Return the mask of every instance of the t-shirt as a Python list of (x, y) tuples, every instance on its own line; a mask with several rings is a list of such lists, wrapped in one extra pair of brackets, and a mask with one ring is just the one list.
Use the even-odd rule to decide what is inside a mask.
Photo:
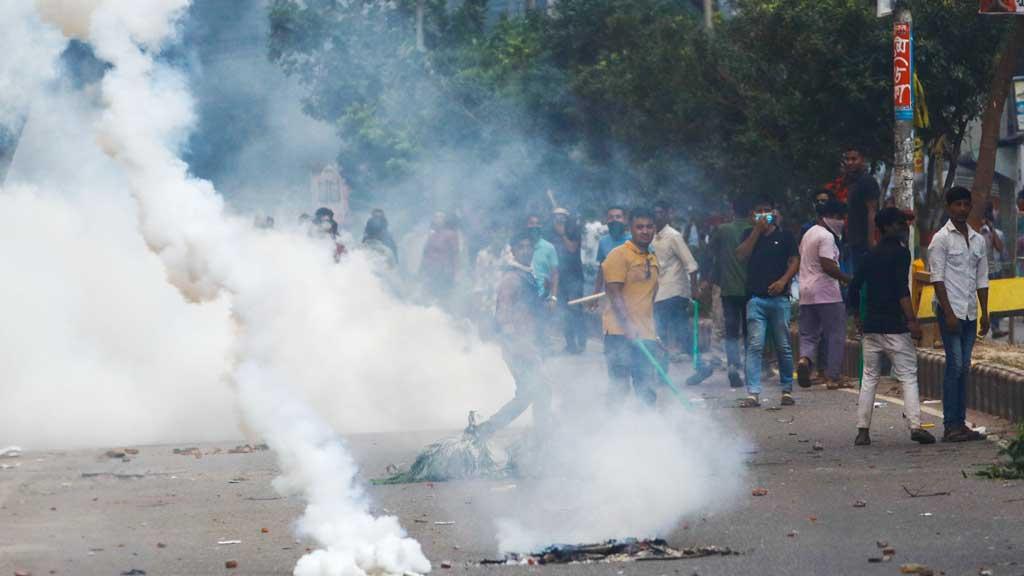
[[(659, 264), (653, 252), (642, 250), (633, 243), (629, 241), (610, 252), (602, 264), (602, 270), (606, 284), (623, 283), (623, 295), (628, 317), (637, 330), (641, 339), (656, 339), (653, 313), (653, 299), (658, 286), (659, 272)], [(607, 306), (602, 314), (604, 334), (617, 335), (625, 335), (611, 306)]]
[(866, 306), (863, 323), (864, 333), (895, 334), (909, 332), (900, 302), (902, 298), (910, 296), (908, 276), (910, 264), (910, 251), (897, 240), (890, 238), (883, 238), (881, 242), (866, 255), (861, 266), (856, 272), (850, 286), (850, 307), (856, 311), (859, 307), (861, 291), (867, 291)]
[(536, 337), (536, 317), (540, 300), (534, 292), (534, 281), (529, 272), (518, 269), (506, 269), (497, 288), (495, 315), (499, 331), (505, 340), (517, 340), (532, 342)]
[(723, 296), (746, 296), (747, 265), (735, 257), (735, 250), (752, 226), (748, 220), (738, 219), (728, 223), (720, 225), (712, 238), (711, 252), (715, 260), (715, 278)]
[(872, 201), (877, 202), (880, 196), (880, 189), (877, 181), (869, 174), (865, 172), (857, 176), (849, 183), (848, 215), (845, 238), (850, 246), (862, 248), (867, 248), (869, 244), (868, 239), (868, 215), (867, 204)]
[(538, 293), (543, 296), (548, 294), (548, 288), (547, 283), (551, 276), (553, 270), (557, 270), (558, 266), (558, 258), (556, 248), (549, 242), (541, 238), (536, 242), (531, 265), (538, 288)]
[(625, 232), (623, 236), (619, 238), (614, 238), (609, 234), (605, 234), (599, 238), (597, 254), (596, 259), (598, 264), (602, 264), (611, 251), (620, 246), (631, 239), (631, 235), (629, 232)]
[[(760, 297), (772, 297), (768, 292), (768, 287), (784, 275), (788, 267), (789, 258), (798, 256), (797, 244), (792, 234), (776, 226), (772, 233), (759, 237), (747, 261), (747, 280), (746, 284), (748, 295)], [(743, 233), (741, 242), (746, 240), (752, 232), (752, 228)], [(789, 291), (787, 286), (780, 295), (784, 295)]]
[(581, 252), (581, 238), (578, 230), (567, 225), (566, 236), (572, 241), (576, 243), (576, 249), (572, 251), (567, 250), (564, 242), (561, 237), (553, 233), (549, 235), (548, 240), (556, 249), (559, 269), (560, 285), (578, 284), (582, 286), (583, 278), (583, 268)]
[(833, 233), (821, 225), (814, 225), (805, 233), (799, 245), (800, 261), (799, 277), (800, 299), (800, 305), (827, 304), (842, 302), (842, 297), (838, 280), (830, 276), (823, 270), (819, 258), (827, 258), (834, 261), (838, 264), (839, 258), (839, 250)]

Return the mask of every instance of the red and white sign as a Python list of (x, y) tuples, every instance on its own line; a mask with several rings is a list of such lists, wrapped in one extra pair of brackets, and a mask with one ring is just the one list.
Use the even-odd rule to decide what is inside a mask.
[(979, 9), (979, 13), (986, 14), (1024, 14), (1024, 0), (980, 0)]
[(899, 22), (894, 24), (894, 54), (893, 58), (894, 82), (894, 106), (897, 119), (908, 120), (913, 120), (913, 99), (912, 42), (911, 25), (905, 22)]

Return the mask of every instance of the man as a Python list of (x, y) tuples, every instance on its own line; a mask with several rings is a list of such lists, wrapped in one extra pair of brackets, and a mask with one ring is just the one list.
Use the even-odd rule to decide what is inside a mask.
[(731, 222), (719, 225), (711, 239), (710, 254), (712, 259), (711, 272), (711, 281), (719, 286), (723, 313), (726, 352), (728, 367), (728, 375), (731, 387), (739, 389), (743, 384), (740, 374), (742, 367), (739, 343), (741, 336), (745, 344), (747, 338), (746, 325), (746, 265), (737, 258), (736, 250), (750, 227), (748, 203), (741, 197), (734, 200), (732, 204), (734, 216)]
[(475, 430), (477, 434), (485, 437), (508, 425), (532, 405), (535, 428), (540, 429), (546, 427), (550, 420), (551, 390), (544, 371), (540, 348), (536, 338), (536, 321), (541, 311), (541, 300), (537, 292), (535, 280), (529, 269), (535, 250), (533, 238), (525, 231), (514, 236), (510, 242), (512, 255), (518, 266), (507, 266), (498, 287), (495, 311), (495, 316), (499, 339), (504, 359), (514, 379), (516, 387), (515, 396), (485, 422), (478, 425)]
[(655, 226), (657, 230), (651, 246), (660, 266), (659, 284), (654, 306), (657, 334), (667, 348), (673, 360), (680, 360), (681, 354), (691, 352), (692, 329), (690, 323), (692, 307), (691, 301), (692, 288), (695, 284), (698, 265), (680, 233), (669, 225), (671, 208), (667, 202), (660, 201), (655, 204), (653, 213)]
[(657, 291), (660, 272), (658, 260), (650, 249), (655, 230), (654, 217), (650, 211), (638, 208), (630, 216), (631, 239), (609, 253), (601, 265), (610, 304), (603, 313), (604, 345), (611, 387), (609, 400), (614, 402), (628, 395), (631, 383), (636, 397), (649, 405), (655, 404), (654, 369), (641, 347), (652, 353), (657, 345), (653, 309), (654, 298)]
[[(596, 260), (600, 267), (610, 252), (623, 244), (631, 238), (626, 221), (626, 214), (624, 208), (617, 206), (612, 206), (607, 209), (605, 222), (608, 228), (608, 233), (599, 237)], [(596, 274), (593, 294), (597, 294), (604, 290), (604, 279), (602, 274)], [(596, 302), (590, 306), (596, 308)]]
[(893, 373), (903, 386), (904, 413), (911, 431), (911, 439), (922, 444), (932, 444), (936, 440), (929, 432), (921, 428), (916, 349), (911, 339), (918, 340), (923, 336), (911, 302), (908, 280), (911, 256), (904, 244), (909, 238), (908, 216), (896, 207), (882, 208), (875, 217), (875, 223), (882, 236), (880, 241), (865, 258), (850, 285), (850, 307), (855, 310), (861, 300), (861, 293), (866, 292), (866, 305), (865, 316), (862, 322), (863, 376), (859, 398), (857, 423), (858, 431), (854, 444), (862, 447), (871, 443), (869, 432), (877, 385), (881, 371), (880, 360), (883, 355), (888, 357), (892, 365)]
[(549, 307), (553, 308), (557, 300), (559, 288), (559, 260), (554, 245), (543, 238), (543, 229), (540, 217), (532, 214), (527, 217), (526, 231), (534, 243), (534, 253), (530, 263), (536, 282), (538, 294), (549, 303)]
[(434, 214), (431, 223), (430, 234), (424, 247), (421, 261), (420, 272), (427, 294), (433, 302), (447, 305), (455, 285), (458, 268), (460, 242), (455, 219), (444, 212), (439, 211)]
[(747, 303), (747, 318), (748, 336), (746, 360), (746, 373), (748, 396), (739, 403), (741, 407), (760, 407), (762, 358), (767, 333), (770, 329), (778, 356), (780, 383), (782, 390), (781, 405), (790, 406), (796, 404), (792, 395), (793, 363), (788, 324), (790, 315), (789, 283), (800, 267), (796, 241), (792, 234), (777, 225), (778, 216), (770, 199), (761, 199), (755, 205), (751, 213), (752, 228), (744, 234), (743, 241), (736, 249), (736, 257), (747, 264), (747, 292), (750, 297)]
[(831, 199), (817, 207), (817, 224), (808, 229), (799, 245), (800, 261), (799, 277), (800, 303), (799, 325), (801, 357), (797, 365), (798, 382), (801, 387), (810, 387), (811, 370), (818, 346), (824, 340), (827, 363), (825, 374), (828, 389), (838, 389), (842, 382), (841, 372), (846, 336), (846, 311), (839, 283), (848, 283), (850, 278), (840, 270), (838, 237), (843, 228), (847, 207), (837, 200)]
[(866, 162), (861, 150), (855, 147), (850, 147), (842, 154), (841, 176), (825, 187), (832, 191), (837, 199), (848, 203), (848, 218), (845, 237), (850, 273), (855, 273), (857, 266), (875, 242), (874, 216), (877, 211), (880, 194), (879, 185), (872, 175), (868, 173)]
[[(966, 387), (973, 347), (977, 334), (987, 334), (989, 327), (988, 302), (988, 269), (985, 239), (966, 223), (971, 210), (971, 192), (965, 188), (957, 186), (946, 192), (945, 199), (949, 220), (933, 237), (928, 250), (929, 267), (935, 294), (933, 307), (942, 328), (941, 334), (946, 357), (946, 364), (943, 383), (944, 442), (955, 442), (979, 440), (985, 436), (966, 426)], [(979, 301), (981, 306), (980, 318), (977, 310)]]
[(558, 292), (561, 297), (557, 302), (563, 322), (565, 342), (565, 352), (569, 354), (579, 354), (584, 351), (586, 344), (586, 334), (582, 307), (578, 306), (568, 306), (568, 301), (580, 298), (583, 293), (584, 276), (581, 252), (581, 236), (578, 224), (566, 208), (555, 208), (552, 213), (551, 243), (555, 246), (558, 260)]
[(379, 236), (379, 238), (392, 253), (394, 261), (397, 265), (398, 259), (398, 249), (389, 229), (389, 223), (386, 217), (384, 210), (380, 208), (374, 208), (371, 213), (371, 219), (376, 219), (382, 224), (383, 228)]
[[(815, 193), (812, 199), (812, 210), (816, 218), (802, 225), (800, 232), (800, 239), (802, 240), (803, 236), (809, 229), (817, 224), (817, 216), (819, 207), (824, 205), (825, 203), (834, 198), (833, 193), (828, 189), (823, 188), (815, 192)], [(841, 238), (841, 233), (839, 235)]]

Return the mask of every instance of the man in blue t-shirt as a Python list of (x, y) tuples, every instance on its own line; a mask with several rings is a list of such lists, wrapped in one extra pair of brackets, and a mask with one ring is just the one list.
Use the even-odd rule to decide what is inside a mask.
[[(596, 260), (599, 267), (611, 251), (632, 239), (626, 223), (626, 213), (623, 207), (617, 206), (612, 206), (607, 209), (605, 221), (608, 227), (608, 233), (599, 238)], [(594, 294), (604, 291), (604, 279), (600, 269), (595, 278)]]
[(534, 242), (534, 251), (531, 266), (537, 285), (539, 295), (550, 303), (552, 308), (557, 301), (559, 282), (559, 264), (557, 251), (553, 244), (543, 238), (543, 229), (540, 217), (536, 215), (530, 215), (527, 219), (527, 232)]

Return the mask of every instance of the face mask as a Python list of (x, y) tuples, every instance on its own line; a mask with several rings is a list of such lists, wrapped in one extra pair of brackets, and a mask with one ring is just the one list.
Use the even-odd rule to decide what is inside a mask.
[(532, 227), (528, 229), (528, 233), (534, 241), (538, 240), (541, 236), (541, 232), (542, 232), (540, 228), (534, 228)]
[(832, 232), (838, 236), (842, 234), (844, 223), (844, 221), (840, 219), (826, 218), (822, 218), (825, 224)]
[(625, 230), (625, 223), (616, 221), (608, 224), (609, 234), (614, 237), (620, 237), (624, 234)]

